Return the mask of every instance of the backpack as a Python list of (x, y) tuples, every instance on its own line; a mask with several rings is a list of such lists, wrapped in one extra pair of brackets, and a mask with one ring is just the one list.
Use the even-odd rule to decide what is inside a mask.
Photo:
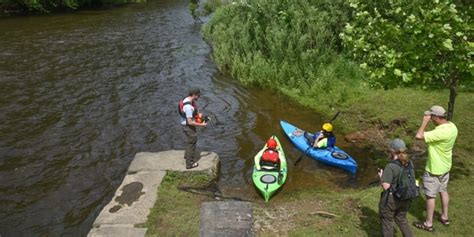
[(410, 161), (408, 166), (404, 166), (397, 160), (390, 162), (396, 164), (400, 167), (400, 172), (398, 178), (397, 187), (394, 191), (392, 188), (392, 192), (395, 197), (400, 200), (411, 200), (419, 196), (420, 196), (419, 188), (416, 184), (416, 180), (414, 172), (414, 167), (412, 161)]

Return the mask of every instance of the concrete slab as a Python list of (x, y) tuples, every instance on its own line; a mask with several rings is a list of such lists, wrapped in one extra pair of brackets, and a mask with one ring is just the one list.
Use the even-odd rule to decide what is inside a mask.
[(153, 207), (157, 196), (157, 189), (163, 178), (166, 175), (166, 171), (157, 171), (153, 172), (141, 172), (129, 175), (126, 176), (120, 186), (117, 190), (113, 199), (104, 207), (92, 226), (100, 226), (104, 224), (127, 224), (132, 225), (145, 223), (149, 213), (149, 209)]
[(156, 152), (157, 153), (146, 152), (138, 153), (130, 165), (127, 174), (119, 187), (115, 193), (114, 197), (101, 211), (93, 224), (93, 226), (88, 235), (89, 237), (110, 236), (135, 236), (140, 237), (144, 236), (146, 232), (146, 228), (135, 228), (135, 226), (139, 226), (146, 222), (150, 210), (156, 202), (157, 196), (157, 190), (167, 170), (180, 171), (203, 171), (217, 177), (219, 159), (216, 153), (210, 152), (202, 152), (198, 167), (188, 170), (185, 169), (184, 151), (170, 150), (172, 151)]
[(225, 201), (227, 202), (206, 202), (201, 204), (201, 213), (200, 236), (204, 237), (219, 237), (223, 236), (228, 237), (239, 236), (237, 237), (248, 236), (252, 237), (255, 236), (253, 228), (253, 223), (252, 204), (248, 202)]
[(212, 170), (217, 172), (218, 156), (215, 152), (201, 152), (200, 155), (199, 166), (193, 169), (187, 170), (185, 166), (184, 151), (180, 150), (171, 150), (157, 153), (143, 152), (136, 154), (134, 161), (131, 164), (128, 172), (132, 173), (140, 171), (158, 171), (162, 170), (183, 171), (203, 171)]
[(144, 237), (147, 229), (145, 228), (136, 228), (123, 226), (103, 226), (100, 228), (92, 228), (88, 235), (90, 237)]

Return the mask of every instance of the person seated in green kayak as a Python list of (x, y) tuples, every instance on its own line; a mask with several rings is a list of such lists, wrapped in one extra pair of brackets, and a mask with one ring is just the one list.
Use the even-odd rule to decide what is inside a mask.
[(267, 142), (267, 148), (263, 153), (260, 159), (259, 163), (262, 168), (267, 169), (279, 169), (280, 165), (279, 153), (278, 152), (276, 148), (277, 148), (277, 142), (272, 138), (270, 138)]
[(332, 132), (333, 131), (333, 127), (331, 123), (324, 123), (322, 126), (322, 130), (314, 134), (313, 136), (306, 132), (305, 131), (304, 136), (312, 147), (321, 149), (326, 148), (334, 147), (336, 142), (336, 138)]

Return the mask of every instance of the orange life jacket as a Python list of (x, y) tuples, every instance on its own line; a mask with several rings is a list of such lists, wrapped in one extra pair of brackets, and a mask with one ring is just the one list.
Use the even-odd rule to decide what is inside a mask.
[(280, 162), (279, 155), (277, 151), (272, 149), (266, 149), (262, 155), (261, 160), (264, 161), (275, 163), (279, 163)]

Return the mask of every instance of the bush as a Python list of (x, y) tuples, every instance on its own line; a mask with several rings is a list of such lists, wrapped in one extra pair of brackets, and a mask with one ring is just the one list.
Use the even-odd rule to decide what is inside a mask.
[(211, 41), (214, 49), (213, 56), (221, 70), (228, 70), (234, 78), (238, 78), (242, 83), (247, 84), (277, 87), (286, 93), (292, 94), (297, 90), (300, 95), (316, 98), (318, 102), (329, 107), (342, 103), (356, 91), (347, 87), (358, 87), (357, 79), (361, 78), (363, 74), (357, 66), (346, 58), (342, 49), (339, 34), (351, 15), (350, 8), (343, 0), (329, 1), (322, 0), (280, 1), (274, 1), (256, 0), (231, 4), (219, 8), (209, 23), (205, 25), (203, 30), (205, 37)]

